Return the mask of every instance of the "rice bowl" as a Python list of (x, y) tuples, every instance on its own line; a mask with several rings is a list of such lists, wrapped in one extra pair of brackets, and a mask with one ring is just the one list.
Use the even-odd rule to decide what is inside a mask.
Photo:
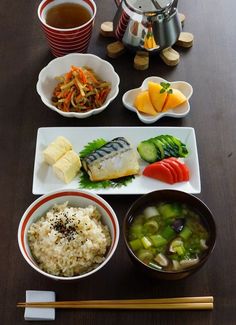
[(74, 207), (68, 206), (68, 201), (63, 204), (54, 206), (43, 216), (31, 225), (28, 231), (28, 238), (31, 251), (40, 268), (46, 272), (54, 275), (65, 276), (73, 276), (85, 273), (95, 268), (104, 261), (107, 250), (111, 243), (111, 237), (107, 226), (102, 224), (100, 212), (95, 206), (91, 205), (84, 208), (80, 207)]
[[(35, 200), (27, 209), (23, 215), (19, 224), (18, 231), (18, 242), (21, 253), (28, 264), (39, 273), (50, 278), (57, 280), (77, 280), (91, 275), (104, 267), (113, 255), (117, 247), (119, 239), (119, 225), (117, 217), (111, 206), (102, 198), (95, 194), (82, 190), (59, 190), (44, 195)], [(58, 216), (55, 221), (46, 221), (46, 215), (53, 207), (62, 206), (62, 209), (69, 207), (67, 217), (65, 215), (65, 224), (59, 222)], [(84, 224), (81, 229), (75, 224), (69, 222), (68, 214), (77, 214), (73, 210), (74, 208), (78, 209), (78, 220), (84, 218)], [(38, 226), (42, 227), (40, 236), (43, 242), (39, 244), (34, 244), (34, 237), (39, 237)], [(85, 219), (89, 228), (83, 236), (76, 235), (77, 230), (84, 231)], [(43, 238), (42, 234), (50, 233), (49, 239)], [(99, 240), (93, 240), (98, 236)], [(88, 241), (84, 240), (87, 235)], [(76, 259), (81, 261), (76, 263)], [(50, 211), (49, 216), (53, 214)], [(84, 248), (78, 249), (79, 246)], [(86, 218), (90, 218), (91, 222)], [(81, 241), (84, 242), (81, 246)], [(70, 207), (73, 207), (71, 211)], [(73, 247), (70, 247), (71, 243)]]

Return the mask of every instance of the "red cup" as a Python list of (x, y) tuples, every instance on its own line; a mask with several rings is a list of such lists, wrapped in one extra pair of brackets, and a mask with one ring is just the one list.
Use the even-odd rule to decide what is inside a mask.
[[(40, 4), (38, 8), (38, 15), (41, 25), (46, 37), (50, 48), (53, 55), (57, 57), (76, 52), (81, 53), (86, 53), (87, 51), (92, 32), (95, 17), (96, 13), (96, 3), (92, 0), (43, 0)], [(46, 18), (48, 10), (57, 5), (62, 3), (72, 3), (79, 4), (83, 6), (90, 12), (91, 18), (84, 24), (74, 28), (63, 29), (57, 28), (51, 26), (46, 23)]]

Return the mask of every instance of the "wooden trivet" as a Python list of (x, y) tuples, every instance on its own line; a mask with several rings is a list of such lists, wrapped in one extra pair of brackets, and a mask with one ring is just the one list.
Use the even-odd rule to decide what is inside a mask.
[(118, 57), (126, 51), (125, 47), (122, 42), (118, 41), (111, 43), (107, 46), (107, 55), (111, 58), (116, 58)]
[(179, 63), (180, 59), (180, 57), (179, 53), (175, 50), (172, 48), (170, 47), (165, 49), (160, 52), (160, 56), (164, 63), (169, 66), (175, 66)]
[(104, 22), (101, 24), (100, 31), (101, 35), (103, 35), (105, 37), (114, 37), (113, 24), (113, 22), (107, 21), (108, 22)]
[(134, 68), (138, 70), (146, 70), (149, 66), (149, 56), (148, 52), (144, 51), (137, 51), (137, 52), (134, 59)]
[(192, 47), (194, 38), (193, 34), (188, 32), (181, 32), (179, 37), (176, 43), (174, 44), (185, 48), (187, 48)]
[[(176, 66), (180, 61), (180, 54), (175, 50), (171, 47), (168, 47), (160, 52), (159, 54), (164, 63), (169, 66)], [(148, 69), (149, 65), (149, 51), (137, 51), (134, 60), (134, 68), (138, 70), (144, 70)], [(126, 49), (122, 42), (117, 41), (112, 43), (108, 44), (107, 49), (107, 55), (111, 58), (116, 58), (123, 54)], [(179, 37), (177, 41), (174, 45), (176, 45), (185, 48), (190, 48), (193, 44), (194, 37), (192, 33), (186, 32), (181, 32)], [(100, 32), (104, 37), (114, 37), (113, 22), (108, 21), (101, 23)], [(184, 14), (179, 13), (179, 17), (182, 27), (186, 18)]]

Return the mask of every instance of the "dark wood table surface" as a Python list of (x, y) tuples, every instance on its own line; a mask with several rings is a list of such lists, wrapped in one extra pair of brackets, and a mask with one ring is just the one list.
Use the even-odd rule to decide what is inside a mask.
[[(236, 279), (235, 275), (236, 263), (236, 163), (236, 131), (235, 127), (236, 111), (236, 61), (235, 57), (236, 41), (236, 21), (233, 14), (236, 10), (236, 1), (219, 2), (211, 0), (188, 1), (179, 0), (179, 11), (186, 15), (184, 31), (192, 32), (195, 37), (194, 47), (187, 50), (179, 49), (181, 60), (177, 67), (167, 67), (158, 56), (151, 57), (149, 70), (139, 71), (133, 69), (133, 54), (128, 52), (117, 59), (106, 58), (106, 45), (113, 41), (99, 35), (100, 25), (103, 21), (112, 20), (117, 7), (112, 0), (97, 1), (98, 11), (89, 51), (111, 62), (121, 79), (119, 95), (104, 113), (85, 119), (67, 119), (48, 109), (41, 101), (35, 88), (39, 72), (52, 58), (37, 18), (37, 7), (40, 1), (13, 1), (1, 0), (0, 23), (0, 135), (1, 150), (0, 167), (1, 172), (0, 185), (1, 190), (0, 203), (1, 208), (0, 239), (0, 324), (7, 325), (24, 324), (23, 310), (16, 308), (16, 301), (25, 301), (25, 290), (54, 290), (60, 300), (83, 299), (141, 298), (185, 296), (213, 295), (215, 299), (214, 311), (94, 311), (56, 311), (56, 324), (184, 324), (236, 324)], [(153, 126), (187, 126), (195, 128), (197, 140), (200, 166), (202, 189), (198, 197), (205, 201), (214, 214), (218, 230), (216, 247), (210, 259), (200, 271), (187, 279), (175, 282), (154, 281), (137, 272), (129, 259), (121, 236), (116, 253), (104, 269), (92, 276), (75, 283), (67, 283), (55, 282), (40, 275), (28, 266), (19, 252), (17, 241), (17, 231), (20, 218), (27, 207), (37, 197), (32, 194), (32, 180), (37, 128), (42, 127), (65, 126), (146, 126), (137, 119), (136, 115), (123, 107), (121, 98), (124, 92), (140, 85), (143, 79), (152, 75), (161, 76), (168, 80), (184, 80), (192, 84), (194, 91), (191, 101), (191, 110), (189, 115), (182, 119), (165, 118), (156, 122)], [(121, 226), (125, 212), (137, 196), (118, 196), (104, 196), (116, 211)]]

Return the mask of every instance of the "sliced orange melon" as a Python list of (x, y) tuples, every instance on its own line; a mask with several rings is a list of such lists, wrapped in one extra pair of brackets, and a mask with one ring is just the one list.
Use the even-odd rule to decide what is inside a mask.
[(176, 89), (172, 89), (173, 92), (168, 94), (166, 101), (163, 107), (162, 111), (167, 111), (167, 110), (175, 108), (185, 102), (187, 99), (184, 95), (183, 93)]
[(146, 90), (147, 91), (143, 91), (138, 94), (135, 99), (134, 105), (137, 109), (139, 111), (146, 114), (151, 115), (153, 116), (157, 114), (157, 113), (152, 104), (150, 99), (148, 91)]
[(160, 84), (150, 81), (148, 83), (148, 89), (150, 97), (152, 104), (157, 112), (161, 112), (167, 98), (167, 94), (166, 92), (160, 93), (161, 89), (163, 89), (163, 88)]

